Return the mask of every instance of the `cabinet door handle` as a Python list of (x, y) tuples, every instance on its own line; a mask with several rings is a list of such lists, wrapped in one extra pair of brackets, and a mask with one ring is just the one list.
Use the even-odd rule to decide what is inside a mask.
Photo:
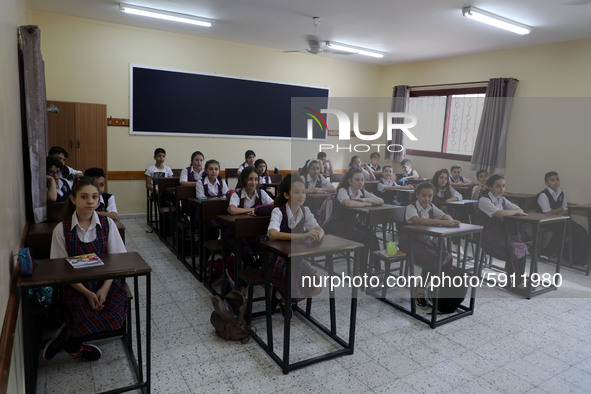
[(80, 142), (78, 138), (77, 143), (77, 147), (79, 150), (80, 146)]

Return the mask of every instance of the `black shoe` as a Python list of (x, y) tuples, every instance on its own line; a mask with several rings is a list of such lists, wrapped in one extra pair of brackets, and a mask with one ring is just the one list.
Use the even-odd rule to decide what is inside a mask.
[(60, 327), (59, 327), (55, 335), (45, 346), (43, 352), (43, 358), (47, 361), (51, 359), (61, 350), (62, 350), (69, 338), (69, 332), (65, 323)]
[(74, 353), (69, 353), (72, 358), (77, 359), (88, 361), (95, 361), (101, 358), (102, 352), (97, 346), (90, 344), (82, 344), (78, 352)]

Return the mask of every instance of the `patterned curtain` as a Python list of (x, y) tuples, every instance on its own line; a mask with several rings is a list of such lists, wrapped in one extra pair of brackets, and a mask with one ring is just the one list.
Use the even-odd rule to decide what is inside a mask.
[[(393, 98), (391, 108), (391, 112), (406, 112), (408, 106), (410, 91), (410, 87), (405, 85), (394, 86), (393, 93)], [(403, 132), (399, 129), (393, 130), (392, 140), (387, 142), (388, 145), (394, 144), (403, 145)], [(405, 156), (405, 152), (393, 152), (385, 151), (385, 158), (399, 163)], [(398, 118), (393, 119), (394, 123), (404, 123), (406, 119)]]
[(490, 173), (504, 173), (506, 162), (506, 146), (507, 128), (509, 121), (514, 95), (519, 80), (512, 78), (495, 78), (490, 80), (487, 89), (477, 137), (472, 157), (470, 169), (473, 170), (485, 169)]
[(20, 42), (20, 60), (22, 117), (23, 129), (23, 150), (27, 215), (29, 220), (36, 223), (46, 220), (46, 163), (45, 159), (48, 151), (48, 138), (46, 104), (46, 93), (44, 71), (44, 63), (41, 55), (40, 44), (40, 30), (38, 26), (19, 26)]

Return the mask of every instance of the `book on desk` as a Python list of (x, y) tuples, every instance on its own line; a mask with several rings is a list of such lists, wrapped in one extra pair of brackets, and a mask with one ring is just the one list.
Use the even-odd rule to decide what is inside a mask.
[(71, 266), (76, 269), (88, 267), (99, 266), (104, 265), (104, 263), (94, 252), (89, 254), (79, 255), (66, 258), (66, 259)]

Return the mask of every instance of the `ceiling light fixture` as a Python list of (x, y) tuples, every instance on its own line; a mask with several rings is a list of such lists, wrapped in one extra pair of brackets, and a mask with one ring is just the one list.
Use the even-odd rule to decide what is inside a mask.
[(120, 3), (120, 11), (131, 14), (149, 17), (171, 21), (190, 24), (205, 27), (212, 27), (213, 21), (208, 19), (195, 16), (162, 10), (152, 9), (150, 8)]
[(528, 26), (512, 20), (470, 6), (462, 9), (463, 16), (468, 18), (500, 28), (520, 35), (528, 35), (532, 30), (532, 28)]
[(333, 41), (327, 41), (326, 46), (331, 49), (333, 49), (337, 51), (341, 51), (356, 54), (368, 56), (376, 58), (381, 58), (385, 55), (377, 51), (367, 49), (359, 47), (352, 46), (347, 44), (338, 43)]

